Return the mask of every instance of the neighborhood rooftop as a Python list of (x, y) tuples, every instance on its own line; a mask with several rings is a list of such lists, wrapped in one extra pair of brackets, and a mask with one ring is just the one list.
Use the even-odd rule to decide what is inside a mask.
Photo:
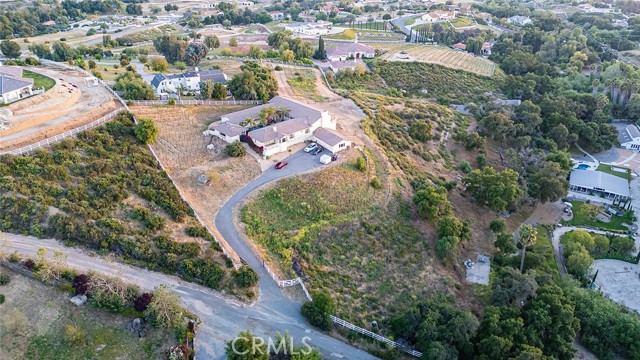
[(284, 107), (289, 109), (289, 118), (300, 118), (310, 120), (314, 120), (320, 118), (322, 114), (321, 111), (315, 109), (298, 102), (278, 96), (276, 96), (267, 103), (262, 105), (243, 110), (225, 115), (220, 118), (224, 121), (235, 124), (239, 124), (250, 117), (257, 117), (259, 113), (262, 109), (275, 106), (276, 107)]
[(626, 179), (600, 171), (582, 170), (576, 169), (571, 172), (570, 177), (570, 181), (571, 187), (578, 187), (590, 190), (600, 191), (624, 197), (630, 197), (629, 183)]
[(369, 46), (363, 44), (357, 43), (346, 43), (343, 42), (339, 43), (329, 43), (327, 46), (326, 53), (329, 58), (337, 56), (346, 56), (352, 53), (375, 53), (375, 49)]
[(345, 140), (344, 138), (331, 129), (325, 128), (319, 128), (314, 131), (313, 135), (319, 140), (331, 146), (334, 146)]

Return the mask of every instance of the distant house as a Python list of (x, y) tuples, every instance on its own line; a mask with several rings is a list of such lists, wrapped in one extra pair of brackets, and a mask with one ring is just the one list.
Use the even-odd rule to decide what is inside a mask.
[(431, 23), (436, 23), (445, 21), (449, 21), (455, 19), (455, 12), (451, 11), (436, 10), (436, 11), (431, 12), (422, 16), (421, 18), (424, 22)]
[(279, 21), (284, 19), (284, 12), (280, 11), (270, 11), (268, 13), (274, 21)]
[(212, 9), (216, 8), (218, 3), (214, 2), (206, 2), (201, 4), (201, 8), (208, 9)]
[(215, 69), (203, 71), (186, 72), (179, 74), (174, 74), (166, 75), (157, 73), (151, 81), (151, 84), (154, 90), (157, 95), (166, 94), (176, 94), (181, 91), (195, 92), (199, 93), (200, 89), (200, 83), (210, 80), (217, 83), (226, 84), (227, 80), (227, 76), (221, 70)]
[(309, 35), (327, 35), (332, 28), (332, 23), (327, 21), (319, 21), (317, 22), (304, 22), (289, 24), (285, 25), (285, 30), (288, 30), (298, 34)]
[(46, 21), (41, 24), (44, 26), (55, 26), (57, 23), (53, 20), (48, 20), (50, 21)]
[(244, 0), (242, 1), (237, 2), (237, 6), (243, 8), (248, 7), (252, 7), (254, 6), (254, 2)]
[(532, 22), (530, 18), (526, 16), (513, 16), (507, 19), (507, 23), (516, 25), (523, 26), (530, 24), (532, 24)]
[(455, 50), (464, 51), (466, 51), (467, 45), (461, 42), (460, 42), (455, 44), (454, 43), (451, 47)]
[(618, 140), (622, 148), (633, 150), (640, 150), (640, 130), (636, 124), (628, 124), (625, 128), (619, 129)]
[(340, 11), (339, 8), (333, 5), (324, 5), (318, 9), (318, 13), (319, 12), (327, 14), (333, 13), (337, 13)]
[[(221, 116), (219, 121), (212, 123), (204, 134), (215, 136), (229, 143), (237, 141), (241, 141), (249, 144), (264, 157), (288, 150), (290, 146), (307, 141), (317, 141), (331, 152), (336, 152), (347, 148), (351, 143), (335, 132), (336, 123), (328, 113), (287, 98), (276, 96), (266, 104), (247, 109)], [(270, 107), (287, 110), (287, 115), (277, 121), (268, 118), (266, 124), (248, 123), (248, 119), (258, 119), (261, 111)]]
[(342, 61), (350, 59), (372, 58), (375, 57), (375, 49), (369, 46), (363, 44), (350, 42), (341, 42), (339, 43), (332, 43), (327, 45), (326, 54), (327, 60), (332, 62), (337, 61)]
[(584, 13), (602, 13), (604, 9), (600, 9), (595, 7), (590, 4), (582, 4), (578, 6), (578, 8), (579, 10)]
[(481, 52), (483, 55), (487, 55), (487, 56), (491, 54), (491, 47), (492, 47), (491, 43), (487, 42), (484, 42), (482, 45)]
[(368, 70), (367, 65), (360, 59), (354, 59), (350, 60), (333, 61), (329, 62), (329, 69), (335, 73), (342, 71), (347, 70), (355, 71), (357, 69), (358, 65), (362, 65), (367, 72)]
[(33, 95), (33, 90), (34, 80), (30, 78), (22, 78), (22, 69), (17, 67), (4, 66), (0, 66), (0, 103), (7, 104), (19, 100), (19, 99)]
[(467, 3), (461, 3), (459, 6), (459, 12), (462, 14), (469, 14), (473, 11), (472, 10), (471, 4)]

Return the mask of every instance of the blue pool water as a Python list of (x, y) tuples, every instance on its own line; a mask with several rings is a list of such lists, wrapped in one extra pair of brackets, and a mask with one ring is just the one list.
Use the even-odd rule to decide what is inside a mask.
[(590, 168), (590, 166), (586, 164), (581, 164), (577, 166), (577, 169), (584, 170), (586, 170)]

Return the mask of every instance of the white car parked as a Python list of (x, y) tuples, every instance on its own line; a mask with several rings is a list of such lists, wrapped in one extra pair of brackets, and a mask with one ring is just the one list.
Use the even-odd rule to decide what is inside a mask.
[(304, 148), (304, 152), (308, 153), (313, 151), (318, 147), (317, 143), (311, 143)]

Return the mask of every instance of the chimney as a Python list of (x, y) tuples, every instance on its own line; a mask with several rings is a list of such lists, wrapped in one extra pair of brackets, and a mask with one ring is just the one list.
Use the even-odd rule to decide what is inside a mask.
[(274, 132), (277, 132), (277, 126), (273, 126), (272, 128)]

